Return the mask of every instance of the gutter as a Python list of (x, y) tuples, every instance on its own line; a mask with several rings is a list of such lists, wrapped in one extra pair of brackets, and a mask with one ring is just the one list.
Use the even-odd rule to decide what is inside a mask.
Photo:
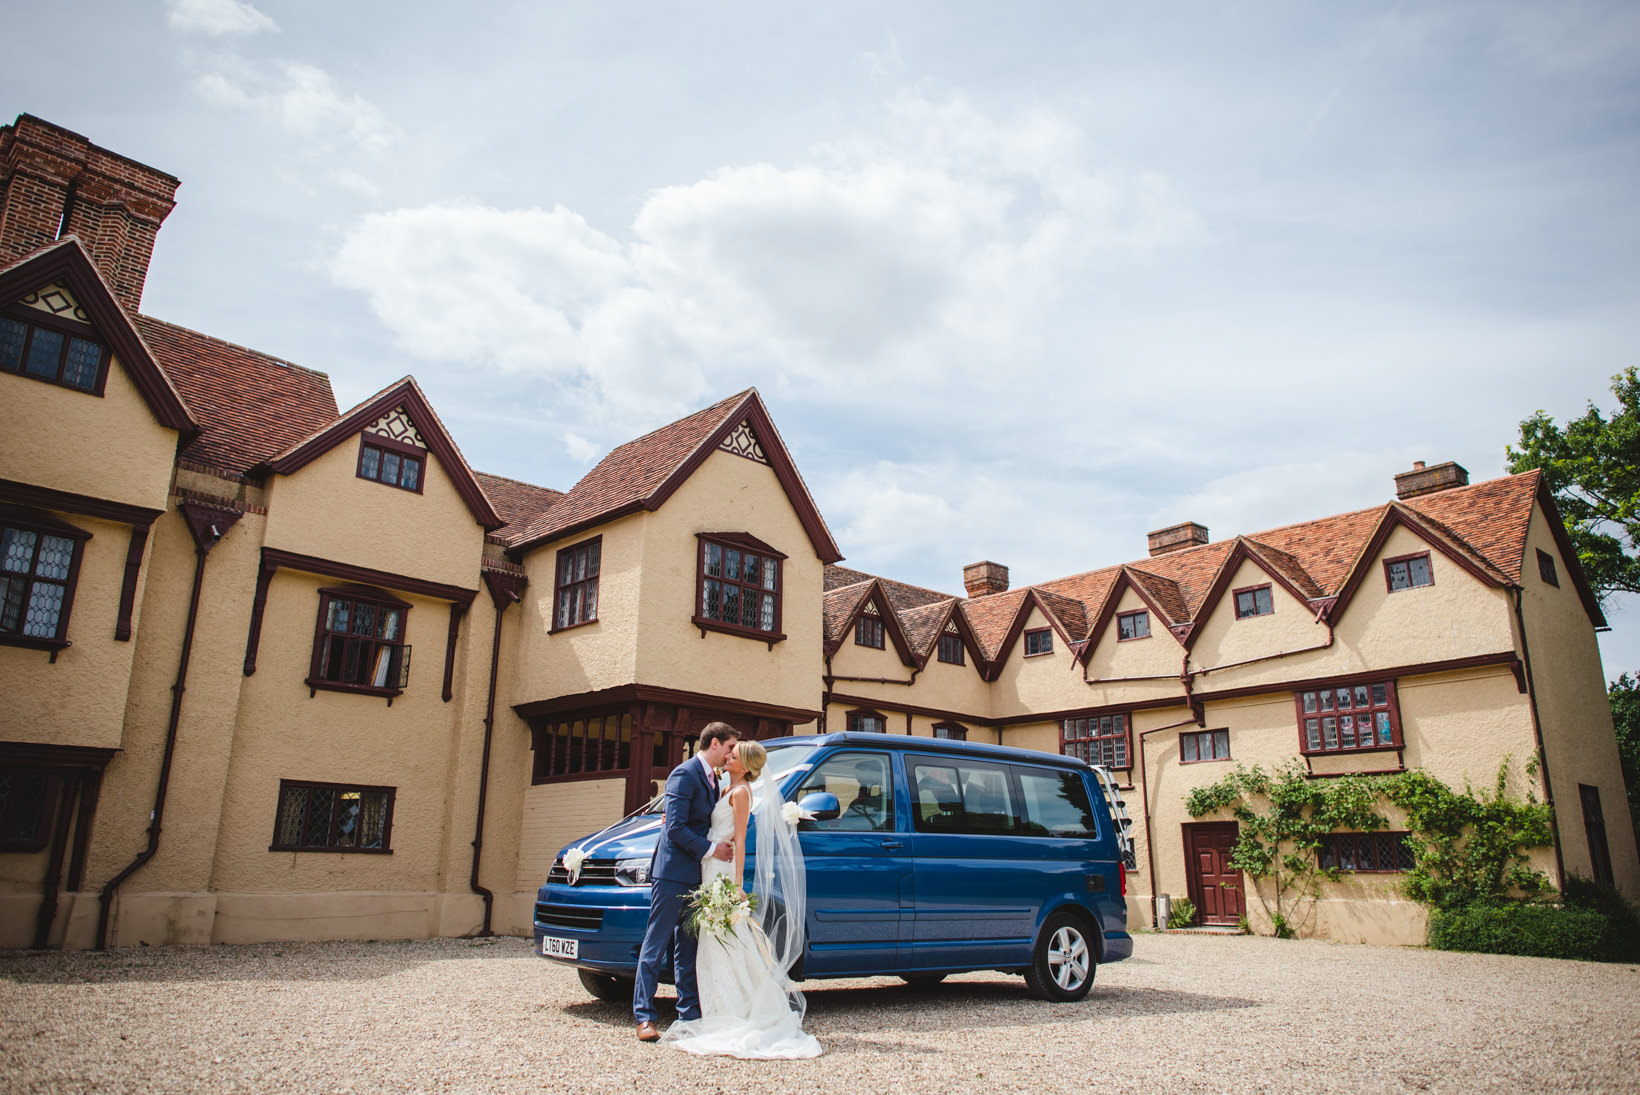
[(111, 906), (119, 886), (153, 857), (159, 848), (163, 817), (190, 661), (207, 555), (244, 514), (240, 511), (182, 501), (177, 507), (195, 541), (196, 561), (184, 635), (170, 709), (160, 772), (151, 811), (147, 845), (127, 866), (109, 880), (99, 895), (99, 913), (94, 947), (98, 950), (106, 949)]
[(1145, 739), (1148, 735), (1189, 725), (1203, 725), (1199, 719), (1193, 718), (1138, 732), (1140, 769), (1142, 777), (1141, 786), (1143, 815), (1151, 896), (1150, 913), (1153, 928), (1160, 929), (1156, 908), (1157, 882), (1151, 827), (1151, 814), (1148, 798), (1150, 776), (1145, 759)]
[(485, 571), (482, 576), (494, 602), (495, 610), (484, 728), (484, 732), (472, 861), (469, 884), (471, 892), (481, 896), (484, 906), (482, 926), (476, 937), (485, 938), (492, 936), (493, 892), (479, 884), (479, 878), (487, 800), (487, 786), (490, 763), (501, 636), (504, 612), (508, 606), (521, 600), (520, 592), (527, 582), (522, 576)]

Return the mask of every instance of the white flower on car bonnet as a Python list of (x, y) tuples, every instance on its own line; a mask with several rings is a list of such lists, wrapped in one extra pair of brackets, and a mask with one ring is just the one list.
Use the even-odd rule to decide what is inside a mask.
[(563, 856), (563, 862), (569, 877), (570, 884), (575, 885), (578, 880), (579, 871), (588, 854), (580, 847), (574, 847), (565, 852)]

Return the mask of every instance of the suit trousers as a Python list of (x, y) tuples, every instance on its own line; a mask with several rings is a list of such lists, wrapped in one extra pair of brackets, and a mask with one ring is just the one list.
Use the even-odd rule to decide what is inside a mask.
[(634, 987), (633, 1013), (637, 1022), (656, 1021), (655, 997), (663, 954), (670, 948), (672, 959), (673, 981), (677, 991), (677, 1013), (679, 1019), (692, 1020), (701, 1017), (696, 967), (698, 940), (684, 929), (682, 923), (686, 901), (698, 884), (682, 883), (666, 879), (655, 879), (651, 888), (651, 908), (643, 940)]

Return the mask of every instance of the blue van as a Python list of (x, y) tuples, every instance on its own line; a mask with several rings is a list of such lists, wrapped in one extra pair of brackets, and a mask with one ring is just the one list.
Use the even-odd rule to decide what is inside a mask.
[[(1026, 750), (928, 738), (847, 732), (766, 740), (768, 772), (786, 797), (814, 816), (798, 826), (809, 879), (805, 953), (792, 973), (796, 979), (893, 975), (913, 983), (933, 983), (952, 973), (991, 969), (1023, 975), (1031, 993), (1053, 1001), (1079, 1000), (1090, 991), (1097, 963), (1127, 958), (1133, 946), (1126, 928), (1124, 837), (1099, 772), (1078, 759)], [(533, 931), (537, 954), (577, 968), (584, 986), (599, 999), (629, 1001), (649, 906), (648, 871), (661, 826), (659, 797), (645, 809), (575, 844), (586, 856), (573, 884), (560, 853), (537, 897)], [(751, 879), (756, 829), (748, 835), (746, 878)]]

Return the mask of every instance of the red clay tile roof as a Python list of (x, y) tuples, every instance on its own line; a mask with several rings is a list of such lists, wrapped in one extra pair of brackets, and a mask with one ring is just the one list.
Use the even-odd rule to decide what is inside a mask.
[(1531, 470), (1522, 474), (1416, 497), (1404, 503), (1407, 507), (1440, 522), (1477, 551), (1512, 581), (1520, 581), (1530, 516), (1542, 474), (1541, 470)]
[(506, 524), (495, 533), (504, 538), (509, 538), (509, 530), (516, 530), (541, 517), (553, 505), (564, 496), (564, 492), (549, 488), (541, 487), (504, 477), (475, 471), (474, 475), (498, 514)]
[(985, 659), (992, 660), (996, 657), (1027, 593), (1027, 589), (1021, 588), (962, 602), (960, 608), (970, 625)]
[(337, 406), (326, 375), (141, 314), (133, 322), (161, 366), (193, 412), (203, 431), (182, 450), (180, 458), (240, 475), (337, 417)]
[(1071, 642), (1078, 642), (1085, 638), (1089, 625), (1087, 608), (1082, 601), (1060, 595), (1038, 587), (1035, 591), (1039, 605), (1059, 626)]
[(934, 603), (956, 600), (954, 596), (888, 579), (829, 563), (825, 569), (825, 588), (829, 590), (863, 581), (875, 579), (881, 582), (892, 606), (898, 615), (910, 609)]
[(1169, 627), (1188, 622), (1189, 610), (1179, 583), (1130, 565), (1127, 571), (1131, 579), (1154, 604), (1164, 617), (1162, 622)]
[(954, 598), (916, 607), (897, 613), (905, 631), (914, 656), (924, 662), (943, 632), (950, 608), (957, 602)]
[(521, 529), (513, 539), (515, 544), (539, 542), (577, 526), (592, 523), (643, 504), (678, 470), (699, 447), (754, 390), (748, 389), (616, 448), (569, 490), (548, 512)]
[(868, 579), (826, 591), (823, 597), (824, 638), (827, 643), (835, 643), (841, 639), (862, 600), (870, 593), (872, 579)]

